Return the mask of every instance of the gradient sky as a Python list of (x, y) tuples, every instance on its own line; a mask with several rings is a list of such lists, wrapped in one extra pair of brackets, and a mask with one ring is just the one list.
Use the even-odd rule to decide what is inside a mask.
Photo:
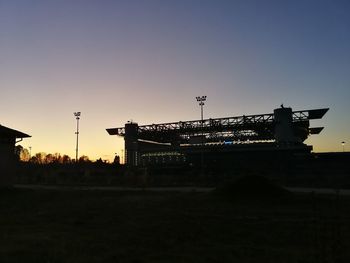
[(325, 130), (319, 135), (313, 136), (305, 142), (314, 145), (314, 151), (342, 151), (341, 141), (347, 141), (346, 150), (350, 145), (350, 1), (330, 0), (228, 0), (124, 0), (66, 0), (0, 0), (0, 85), (1, 91), (0, 124), (33, 135), (20, 144), (26, 147), (32, 146), (32, 152), (60, 153), (75, 156), (75, 135), (76, 121), (72, 112), (81, 111), (79, 153), (93, 158), (113, 159), (115, 153), (121, 154), (124, 139), (107, 135), (106, 128), (121, 127), (129, 120), (144, 124), (200, 119), (200, 109), (194, 97), (200, 95), (208, 95), (204, 111), (205, 118), (225, 117), (241, 115), (270, 113), (282, 103), (296, 110), (330, 107), (329, 111), (322, 120), (312, 121), (312, 126), (325, 126)]

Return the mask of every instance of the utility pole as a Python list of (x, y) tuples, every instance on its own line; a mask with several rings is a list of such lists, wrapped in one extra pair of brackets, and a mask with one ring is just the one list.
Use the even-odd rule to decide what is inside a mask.
[(76, 130), (75, 135), (76, 133), (76, 163), (78, 163), (78, 150), (79, 142), (78, 144), (79, 140), (79, 122), (81, 114), (81, 112), (74, 112), (74, 116), (76, 117), (77, 124), (76, 128), (77, 126)]

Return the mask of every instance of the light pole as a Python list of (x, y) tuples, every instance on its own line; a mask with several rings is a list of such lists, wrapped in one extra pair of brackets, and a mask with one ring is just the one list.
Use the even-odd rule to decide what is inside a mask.
[(201, 171), (203, 175), (203, 167), (204, 163), (203, 152), (204, 139), (203, 122), (203, 106), (205, 105), (206, 97), (208, 96), (197, 96), (196, 99), (198, 103), (199, 101), (199, 105), (201, 108), (201, 149)]
[[(202, 127), (203, 128), (203, 106), (205, 105), (204, 102), (205, 100), (206, 102), (206, 97), (208, 96), (197, 96), (196, 99), (198, 103), (199, 101), (199, 105), (201, 108), (201, 125)], [(202, 129), (202, 131), (204, 130)]]
[(78, 161), (78, 149), (79, 133), (79, 122), (81, 114), (81, 112), (74, 112), (74, 116), (76, 117), (77, 123), (77, 128), (75, 133), (76, 135), (76, 164)]
[(345, 150), (345, 141), (342, 141), (341, 145), (342, 144), (343, 153)]

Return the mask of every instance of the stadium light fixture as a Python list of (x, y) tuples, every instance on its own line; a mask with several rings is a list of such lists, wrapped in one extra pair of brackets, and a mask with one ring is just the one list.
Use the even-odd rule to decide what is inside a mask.
[(199, 101), (199, 105), (201, 108), (201, 117), (202, 127), (203, 125), (203, 106), (205, 105), (204, 101), (205, 103), (207, 96), (197, 96), (196, 99), (198, 103)]

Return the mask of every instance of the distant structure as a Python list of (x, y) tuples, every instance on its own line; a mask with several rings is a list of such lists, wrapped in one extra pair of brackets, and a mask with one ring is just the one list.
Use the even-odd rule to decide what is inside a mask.
[(78, 157), (79, 141), (79, 122), (81, 114), (81, 112), (74, 112), (74, 117), (75, 115), (77, 123), (76, 130), (75, 135), (76, 133), (76, 156), (75, 160), (77, 164), (78, 161)]
[(0, 187), (4, 187), (11, 186), (14, 169), (16, 160), (15, 155), (15, 144), (20, 141), (24, 138), (32, 137), (31, 136), (22, 132), (0, 125)]
[(203, 152), (206, 165), (217, 165), (228, 164), (232, 160), (243, 158), (264, 158), (277, 157), (283, 154), (291, 154), (310, 153), (313, 147), (303, 143), (309, 135), (318, 134), (322, 131), (324, 127), (316, 127), (310, 128), (310, 120), (322, 118), (329, 109), (328, 108), (296, 111), (282, 105), (280, 108), (275, 109), (273, 113), (268, 114), (248, 115), (242, 116), (177, 122), (146, 125), (139, 126), (136, 122), (127, 122), (124, 127), (106, 129), (110, 135), (116, 135), (124, 137), (125, 143), (125, 163), (130, 166), (147, 165), (158, 165), (181, 164), (200, 165), (201, 155)]

